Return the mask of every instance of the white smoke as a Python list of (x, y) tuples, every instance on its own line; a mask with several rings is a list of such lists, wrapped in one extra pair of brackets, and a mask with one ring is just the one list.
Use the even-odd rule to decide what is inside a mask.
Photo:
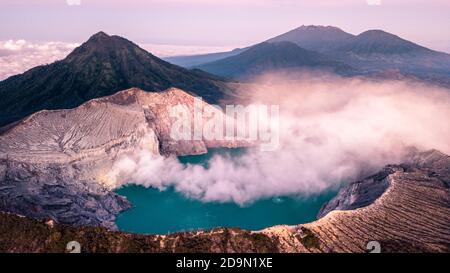
[(253, 95), (251, 101), (255, 103), (280, 104), (280, 148), (272, 152), (262, 152), (257, 149), (251, 149), (240, 157), (214, 156), (209, 162), (209, 168), (197, 165), (183, 165), (174, 157), (164, 158), (143, 150), (131, 156), (123, 158), (116, 163), (110, 176), (119, 182), (116, 186), (120, 186), (124, 183), (133, 183), (161, 189), (172, 187), (187, 196), (206, 201), (234, 202), (244, 204), (262, 198), (275, 196), (319, 193), (328, 189), (337, 187), (340, 183), (360, 178), (373, 172), (388, 164), (401, 163), (411, 146), (424, 150), (434, 148), (450, 154), (450, 94), (448, 90), (411, 82), (387, 81), (378, 82), (359, 79), (348, 79), (312, 76), (293, 81), (280, 76), (269, 75), (259, 79), (244, 92)]

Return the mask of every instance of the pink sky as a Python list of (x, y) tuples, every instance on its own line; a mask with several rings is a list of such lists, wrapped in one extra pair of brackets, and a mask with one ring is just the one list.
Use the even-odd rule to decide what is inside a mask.
[[(21, 39), (36, 41), (52, 41), (81, 42), (97, 31), (103, 30), (109, 33), (121, 35), (140, 43), (213, 46), (225, 47), (250, 45), (287, 31), (301, 25), (334, 25), (354, 34), (370, 29), (383, 29), (432, 48), (450, 52), (450, 1), (446, 0), (347, 0), (333, 1), (318, 0), (312, 1), (294, 0), (114, 0), (4, 0), (0, 1), (0, 40)], [(68, 1), (74, 3), (81, 1), (79, 5), (67, 5)]]

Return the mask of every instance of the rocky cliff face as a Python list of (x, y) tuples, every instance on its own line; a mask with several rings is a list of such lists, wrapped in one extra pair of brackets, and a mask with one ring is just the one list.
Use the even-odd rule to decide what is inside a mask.
[(388, 177), (399, 169), (392, 166), (388, 166), (376, 174), (360, 181), (355, 182), (343, 188), (338, 192), (337, 196), (324, 205), (319, 212), (317, 218), (321, 218), (330, 212), (336, 210), (351, 210), (367, 206), (371, 204), (385, 192), (389, 185)]
[[(323, 216), (318, 221), (297, 227), (280, 227), (274, 231), (275, 236), (286, 233), (291, 234), (300, 228), (307, 228), (316, 238), (316, 247), (307, 249), (299, 248), (289, 248), (295, 251), (332, 252), (365, 252), (368, 241), (376, 241), (380, 243), (382, 252), (396, 251), (407, 252), (450, 252), (450, 246), (450, 193), (449, 187), (450, 169), (450, 157), (435, 150), (426, 152), (417, 153), (409, 160), (401, 165), (386, 166), (381, 172), (364, 180), (352, 183), (345, 188), (331, 201), (324, 208), (319, 216)], [(290, 237), (283, 236), (284, 240), (291, 242)], [(381, 193), (382, 187), (387, 189)]]
[[(431, 151), (424, 153), (419, 153), (404, 165), (388, 166), (378, 174), (366, 179), (351, 184), (341, 192), (353, 194), (341, 194), (336, 197), (339, 201), (331, 201), (327, 207), (342, 204), (339, 208), (351, 210), (333, 210), (318, 220), (309, 224), (290, 226), (277, 226), (258, 231), (247, 231), (239, 229), (219, 228), (211, 230), (165, 235), (139, 235), (122, 233), (99, 228), (87, 227), (77, 228), (45, 223), (13, 215), (0, 213), (0, 252), (64, 252), (67, 242), (74, 240), (80, 242), (83, 252), (271, 252), (367, 252), (368, 241), (376, 241), (380, 244), (381, 252), (450, 252), (450, 192), (449, 188), (450, 174), (450, 157), (437, 151)], [(378, 184), (388, 184), (387, 189), (369, 204), (365, 197), (374, 198), (364, 192), (382, 188)], [(357, 208), (357, 203), (364, 207)]]
[(336, 210), (351, 210), (367, 206), (371, 204), (381, 196), (388, 188), (390, 184), (390, 179), (391, 175), (397, 172), (407, 170), (412, 170), (417, 167), (429, 172), (433, 176), (440, 177), (444, 187), (450, 187), (450, 159), (445, 155), (437, 151), (419, 152), (412, 152), (411, 158), (401, 166), (387, 166), (381, 171), (374, 175), (360, 181), (354, 182), (343, 188), (338, 192), (337, 196), (324, 205), (318, 214), (317, 218), (322, 218), (330, 212)]
[[(194, 97), (179, 89), (171, 89), (157, 93), (150, 93), (135, 89), (130, 89), (111, 96), (92, 100), (76, 108), (67, 110), (40, 111), (7, 128), (3, 128), (0, 137), (0, 210), (24, 215), (39, 219), (50, 218), (65, 224), (95, 226), (99, 225), (114, 228), (115, 215), (131, 206), (126, 200), (111, 192), (105, 185), (108, 172), (116, 159), (125, 154), (132, 153), (139, 149), (145, 149), (155, 154), (173, 155), (205, 153), (208, 147), (234, 147), (242, 144), (231, 141), (177, 141), (170, 138), (170, 129), (175, 120), (169, 116), (170, 107), (183, 104), (192, 114), (194, 106)], [(203, 102), (199, 107), (204, 108), (213, 107)]]

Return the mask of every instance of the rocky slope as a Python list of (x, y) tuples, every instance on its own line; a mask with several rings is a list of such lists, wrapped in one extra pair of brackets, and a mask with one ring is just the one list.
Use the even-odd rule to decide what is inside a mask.
[(171, 89), (156, 93), (150, 93), (137, 89), (130, 89), (111, 96), (92, 100), (76, 108), (65, 110), (40, 111), (15, 124), (2, 129), (0, 136), (0, 210), (20, 214), (39, 219), (49, 218), (65, 224), (91, 226), (99, 225), (114, 228), (115, 215), (130, 206), (128, 202), (108, 189), (109, 182), (107, 174), (116, 160), (122, 155), (131, 154), (138, 149), (145, 149), (155, 154), (172, 155), (197, 154), (206, 152), (208, 147), (232, 147), (244, 144), (231, 141), (187, 140), (173, 140), (170, 135), (170, 128), (177, 119), (170, 117), (171, 106), (181, 105), (187, 108), (192, 115), (194, 107), (213, 108), (203, 101), (198, 107), (194, 103), (194, 97), (179, 89)]
[[(293, 226), (277, 226), (259, 231), (247, 231), (239, 229), (219, 228), (211, 230), (167, 235), (139, 235), (110, 231), (103, 228), (78, 228), (56, 225), (7, 214), (0, 214), (0, 252), (65, 252), (67, 242), (74, 240), (80, 242), (83, 252), (367, 252), (366, 246), (369, 241), (380, 242), (381, 252), (450, 252), (450, 157), (437, 151), (430, 151), (417, 154), (404, 164), (395, 166), (386, 166), (384, 170), (374, 176), (351, 184), (342, 190), (340, 194), (324, 208), (329, 212), (320, 219), (308, 224)], [(369, 194), (374, 188), (377, 193), (377, 199)], [(386, 186), (386, 190), (381, 194), (380, 190)], [(367, 196), (371, 201), (366, 202)]]

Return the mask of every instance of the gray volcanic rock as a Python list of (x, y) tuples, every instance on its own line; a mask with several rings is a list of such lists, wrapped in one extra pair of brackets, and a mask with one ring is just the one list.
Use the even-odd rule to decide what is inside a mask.
[(8, 171), (0, 183), (0, 210), (41, 219), (52, 219), (58, 222), (73, 225), (97, 226), (101, 225), (111, 229), (115, 228), (115, 216), (122, 211), (131, 207), (127, 200), (108, 190), (100, 185), (96, 185), (87, 180), (76, 180), (71, 174), (80, 172), (79, 166), (73, 165), (66, 166), (57, 164), (45, 165), (21, 163), (13, 161), (7, 161), (1, 160), (0, 164), (7, 167)]
[(319, 252), (360, 252), (367, 251), (366, 246), (369, 241), (378, 241), (381, 245), (381, 252), (450, 252), (450, 244), (450, 191), (448, 185), (450, 177), (450, 157), (438, 151), (418, 152), (403, 164), (389, 167), (395, 168), (395, 172), (387, 176), (389, 186), (384, 193), (371, 204), (364, 207), (346, 211), (338, 210), (333, 211), (317, 221), (303, 226), (311, 230), (320, 240)]
[[(50, 218), (64, 224), (114, 227), (115, 215), (131, 206), (127, 201), (111, 191), (107, 174), (117, 159), (122, 155), (133, 154), (136, 150), (145, 149), (155, 154), (177, 155), (205, 153), (208, 147), (233, 147), (241, 144), (230, 141), (183, 140), (178, 142), (170, 138), (170, 129), (174, 121), (169, 115), (170, 106), (183, 105), (193, 114), (194, 97), (179, 89), (170, 89), (157, 93), (150, 93), (137, 89), (130, 89), (111, 96), (92, 100), (74, 109), (47, 111), (40, 111), (7, 128), (0, 134), (0, 210), (16, 213), (40, 219)], [(213, 107), (203, 102), (200, 107)]]
[(394, 173), (399, 170), (394, 166), (388, 166), (378, 173), (361, 181), (357, 181), (343, 188), (338, 192), (337, 196), (322, 206), (322, 207), (317, 216), (318, 219), (322, 218), (331, 211), (336, 210), (350, 210), (364, 207), (371, 204), (385, 192), (389, 185), (389, 182), (387, 178), (390, 174)]
[(354, 182), (341, 189), (335, 197), (324, 205), (319, 212), (317, 218), (320, 219), (332, 211), (337, 210), (352, 210), (370, 205), (382, 195), (389, 188), (389, 176), (400, 171), (412, 171), (418, 168), (426, 172), (433, 177), (439, 177), (444, 187), (450, 188), (450, 158), (444, 154), (435, 150), (424, 152), (417, 152), (413, 154), (409, 160), (400, 166), (387, 166), (381, 171), (374, 175), (359, 181)]

